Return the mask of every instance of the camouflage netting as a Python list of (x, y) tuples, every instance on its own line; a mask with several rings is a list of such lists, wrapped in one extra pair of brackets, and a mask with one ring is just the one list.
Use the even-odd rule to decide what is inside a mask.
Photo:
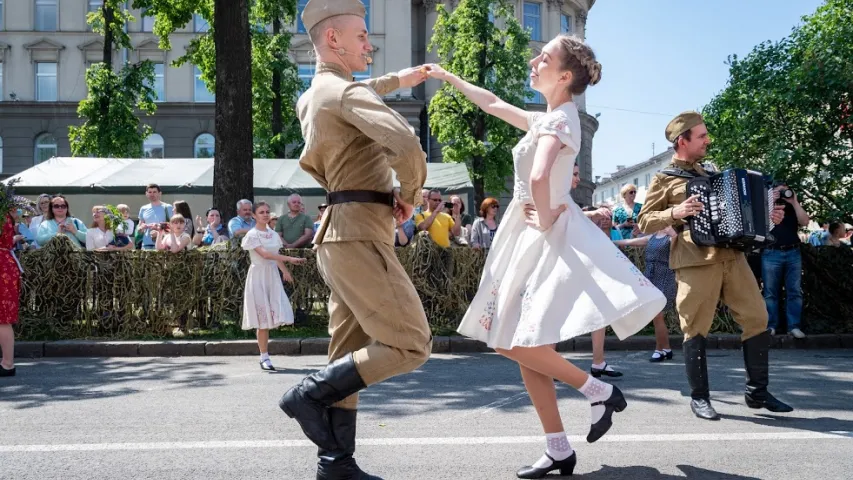
[[(18, 335), (24, 339), (137, 338), (169, 336), (176, 327), (214, 329), (223, 321), (240, 322), (243, 287), (249, 263), (248, 254), (234, 242), (178, 254), (140, 251), (103, 253), (80, 251), (66, 237), (57, 237), (40, 250), (23, 253), (20, 257), (24, 269)], [(419, 293), (433, 329), (437, 334), (448, 334), (455, 330), (477, 288), (485, 257), (484, 252), (465, 248), (441, 249), (421, 233), (411, 247), (397, 249), (397, 254)], [(853, 332), (853, 253), (838, 249), (803, 246), (804, 329), (811, 333)], [(289, 255), (307, 257), (306, 265), (290, 267), (296, 284), (286, 287), (300, 324), (325, 325), (328, 290), (314, 266), (314, 251), (302, 249), (288, 251)], [(713, 332), (737, 333), (737, 326), (723, 307), (714, 324)], [(643, 265), (642, 249), (627, 249), (626, 253), (642, 271)], [(677, 318), (668, 313), (667, 322), (671, 332), (679, 332)], [(650, 324), (645, 333), (653, 332)]]

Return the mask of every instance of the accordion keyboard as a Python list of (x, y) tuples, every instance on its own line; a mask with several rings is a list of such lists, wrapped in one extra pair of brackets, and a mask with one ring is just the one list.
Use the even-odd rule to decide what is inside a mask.
[(698, 245), (715, 245), (716, 231), (717, 227), (720, 222), (720, 205), (718, 196), (714, 190), (710, 181), (694, 181), (689, 184), (687, 194), (688, 197), (698, 194), (698, 200), (703, 204), (704, 208), (702, 211), (688, 218), (691, 233), (691, 237), (694, 243)]

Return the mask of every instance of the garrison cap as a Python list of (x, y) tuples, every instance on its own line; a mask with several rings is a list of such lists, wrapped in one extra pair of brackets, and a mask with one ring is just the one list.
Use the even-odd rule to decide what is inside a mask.
[(310, 0), (304, 9), (302, 15), (302, 20), (307, 32), (310, 31), (314, 26), (327, 19), (335, 16), (344, 15), (355, 15), (365, 19), (367, 10), (361, 0)]
[(695, 126), (703, 124), (704, 122), (702, 115), (694, 111), (686, 111), (675, 117), (667, 126), (665, 131), (666, 137), (669, 142), (674, 142), (681, 135)]

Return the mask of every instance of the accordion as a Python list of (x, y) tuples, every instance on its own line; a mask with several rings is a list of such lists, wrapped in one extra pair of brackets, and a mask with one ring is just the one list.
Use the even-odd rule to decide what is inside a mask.
[(703, 211), (687, 218), (692, 240), (696, 245), (738, 249), (748, 251), (768, 246), (775, 241), (770, 232), (774, 226), (770, 218), (770, 213), (773, 209), (774, 201), (771, 184), (765, 176), (755, 171), (733, 168), (707, 177), (699, 176), (689, 179), (687, 187), (687, 196), (698, 195), (704, 206)]

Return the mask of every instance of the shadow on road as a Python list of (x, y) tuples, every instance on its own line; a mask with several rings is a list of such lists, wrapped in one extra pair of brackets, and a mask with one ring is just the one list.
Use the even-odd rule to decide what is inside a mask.
[(691, 480), (761, 480), (756, 477), (751, 477), (724, 473), (687, 465), (679, 465), (677, 466), (684, 474), (684, 476), (680, 476), (665, 474), (652, 467), (639, 466), (619, 467), (603, 466), (599, 471), (581, 475), (575, 475), (571, 477), (561, 477), (557, 476), (545, 478), (571, 478), (587, 480), (606, 480), (620, 479), (643, 480), (682, 480), (686, 479)]

